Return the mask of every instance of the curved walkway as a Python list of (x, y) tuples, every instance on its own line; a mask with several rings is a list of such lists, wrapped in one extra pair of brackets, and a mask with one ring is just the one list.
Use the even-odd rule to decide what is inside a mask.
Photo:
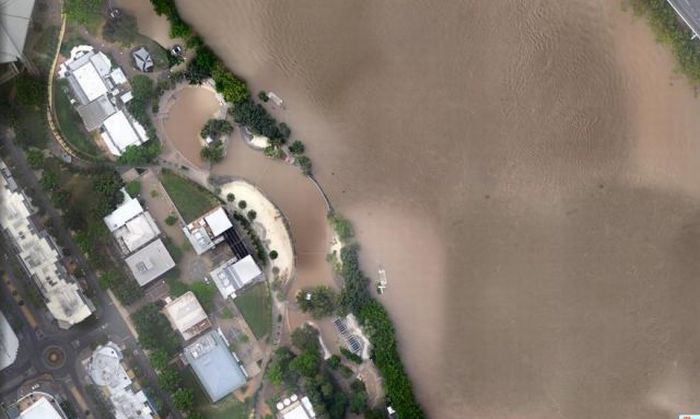
[(55, 120), (56, 119), (53, 101), (53, 86), (55, 70), (66, 27), (66, 15), (62, 13), (62, 21), (55, 53), (49, 73), (47, 87), (47, 119), (50, 131), (56, 141), (61, 147), (65, 153), (78, 160), (83, 160), (70, 146), (65, 140), (57, 127)]

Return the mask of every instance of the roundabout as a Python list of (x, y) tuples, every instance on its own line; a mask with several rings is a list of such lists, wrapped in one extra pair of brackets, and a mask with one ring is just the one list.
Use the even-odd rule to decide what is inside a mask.
[(42, 353), (42, 361), (48, 368), (53, 369), (58, 369), (62, 367), (65, 363), (66, 359), (66, 355), (64, 350), (60, 347), (56, 345), (50, 345), (45, 348)]

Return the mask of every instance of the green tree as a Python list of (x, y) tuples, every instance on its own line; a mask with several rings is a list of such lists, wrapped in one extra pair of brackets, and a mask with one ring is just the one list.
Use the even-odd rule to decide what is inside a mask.
[(202, 148), (200, 152), (200, 156), (205, 160), (215, 163), (222, 161), (224, 157), (224, 147), (220, 140), (215, 140), (210, 144)]
[(191, 410), (194, 404), (194, 394), (192, 390), (188, 388), (178, 388), (172, 395), (172, 400), (173, 404), (178, 410), (183, 411), (187, 411)]
[(132, 197), (135, 197), (139, 195), (141, 191), (141, 182), (137, 179), (133, 179), (135, 180), (129, 181), (126, 185), (126, 190), (128, 194)]
[(244, 210), (247, 206), (247, 202), (245, 200), (241, 200), (240, 202), (239, 200), (238, 207), (242, 210)]
[(252, 221), (256, 219), (257, 214), (255, 210), (249, 210), (247, 213), (248, 218)]
[(157, 349), (151, 353), (149, 357), (152, 365), (155, 370), (160, 371), (165, 371), (168, 366), (169, 360), (169, 356), (165, 351), (161, 349)]
[(32, 147), (27, 153), (27, 161), (32, 169), (37, 170), (41, 169), (44, 164), (44, 153)]
[(124, 165), (135, 166), (145, 165), (150, 163), (157, 158), (161, 151), (160, 143), (153, 139), (144, 144), (140, 145), (131, 145), (127, 146), (118, 159), (119, 163)]
[(231, 123), (224, 119), (209, 119), (205, 124), (200, 133), (200, 137), (205, 138), (210, 137), (215, 140), (220, 139), (221, 136), (230, 134), (233, 130)]
[(160, 311), (159, 307), (153, 303), (148, 303), (131, 315), (135, 327), (139, 336), (139, 341), (142, 347), (147, 350), (154, 350), (161, 349), (170, 355), (174, 355), (180, 348), (179, 340), (172, 328), (169, 321)]
[(275, 250), (273, 250), (269, 252), (269, 256), (271, 260), (275, 260), (278, 256), (278, 252)]
[(333, 228), (336, 233), (342, 241), (347, 241), (353, 237), (354, 237), (354, 231), (351, 223), (346, 219), (337, 213), (331, 211), (328, 216), (329, 221)]
[(228, 193), (226, 196), (227, 201), (230, 202), (234, 202), (235, 200), (235, 195), (232, 193)]
[(312, 164), (310, 159), (306, 156), (305, 155), (301, 155), (296, 158), (295, 162), (301, 169), (303, 174), (307, 175), (307, 176), (311, 175), (312, 171)]
[(226, 101), (232, 103), (239, 103), (248, 100), (250, 96), (250, 93), (246, 84), (243, 80), (240, 79), (227, 69), (225, 67), (222, 62), (218, 62), (212, 72), (212, 78), (214, 79), (216, 88), (223, 96)]
[(339, 367), (341, 363), (341, 359), (340, 358), (337, 354), (334, 354), (326, 361), (329, 368), (335, 370)]
[(269, 363), (266, 373), (267, 378), (272, 384), (277, 386), (282, 384), (283, 380), (283, 372), (281, 363), (275, 359)]
[(289, 151), (294, 155), (300, 155), (304, 153), (305, 149), (305, 147), (303, 143), (299, 140), (295, 140), (289, 147)]
[(304, 312), (311, 312), (312, 316), (317, 319), (333, 314), (335, 311), (338, 299), (338, 296), (334, 290), (326, 286), (318, 286), (312, 288), (302, 289), (297, 295), (296, 299), (299, 306)]
[(192, 36), (192, 31), (190, 27), (183, 21), (178, 17), (169, 19), (171, 24), (169, 34), (171, 38), (176, 38), (187, 39)]
[(311, 352), (320, 355), (321, 351), (320, 345), (318, 339), (318, 331), (314, 328), (308, 325), (304, 325), (303, 327), (295, 329), (292, 333), (291, 337), (292, 343), (294, 346), (303, 352)]
[(307, 377), (311, 377), (317, 374), (320, 366), (320, 358), (318, 354), (313, 352), (305, 352), (293, 359), (290, 363), (289, 368), (303, 376)]
[(42, 175), (39, 183), (44, 190), (49, 191), (55, 191), (58, 187), (58, 177), (57, 173), (51, 170), (47, 169), (42, 173)]
[(177, 390), (181, 388), (182, 383), (182, 379), (181, 375), (177, 370), (173, 369), (165, 368), (158, 376), (158, 384), (161, 388), (170, 393), (176, 392)]
[(258, 99), (262, 101), (263, 102), (267, 102), (269, 101), (269, 97), (267, 93), (264, 91), (260, 91), (258, 94)]
[(279, 130), (282, 138), (286, 141), (289, 137), (291, 134), (291, 130), (289, 126), (285, 123), (283, 122), (279, 124)]
[(165, 222), (166, 224), (171, 226), (175, 224), (177, 222), (178, 218), (174, 214), (170, 214), (166, 217)]

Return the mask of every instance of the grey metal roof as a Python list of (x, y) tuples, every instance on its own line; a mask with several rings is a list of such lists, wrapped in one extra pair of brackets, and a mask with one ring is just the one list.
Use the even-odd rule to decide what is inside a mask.
[(151, 56), (149, 52), (144, 48), (146, 47), (141, 47), (133, 52), (132, 55), (136, 63), (136, 66), (142, 71), (146, 72), (153, 68), (154, 64)]
[(5, 0), (0, 3), (0, 63), (14, 62), (22, 58), (24, 47), (34, 5), (36, 0)]
[(218, 332), (214, 330), (202, 336), (184, 350), (185, 357), (191, 366), (208, 396), (214, 403), (246, 384), (247, 379), (241, 367)]
[(77, 106), (77, 110), (81, 117), (88, 132), (89, 131), (93, 131), (101, 126), (105, 119), (115, 113), (116, 109), (114, 106), (106, 96), (101, 96), (92, 102), (86, 105)]

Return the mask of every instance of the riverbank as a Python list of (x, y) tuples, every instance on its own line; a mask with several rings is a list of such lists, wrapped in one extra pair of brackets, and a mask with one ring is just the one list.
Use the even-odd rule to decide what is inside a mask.
[[(253, 133), (265, 135), (272, 140), (276, 140), (279, 134), (282, 143), (289, 137), (288, 129), (283, 123), (277, 126), (276, 121), (272, 120), (273, 127), (269, 118), (263, 115), (255, 116), (254, 106), (250, 104), (246, 86), (246, 98), (242, 97), (241, 79), (234, 75), (228, 70), (222, 71), (217, 57), (207, 48), (202, 45), (198, 47), (197, 55), (186, 72), (186, 76), (192, 81), (211, 71), (216, 83), (217, 90), (223, 93), (227, 100), (234, 103), (234, 116), (237, 122), (247, 124), (252, 124)], [(395, 348), (395, 343), (393, 339), (393, 328), (387, 326), (388, 315), (383, 317), (374, 317), (375, 320), (382, 323), (386, 333), (392, 334), (391, 340), (384, 339), (382, 343), (387, 345), (375, 345), (375, 351), (380, 359), (391, 359), (391, 366), (387, 363), (379, 367), (383, 374), (389, 374), (385, 378), (389, 384), (388, 389), (388, 396), (401, 416), (421, 417), (422, 413), (412, 393), (410, 382), (402, 367)], [(164, 14), (169, 17), (171, 23), (183, 22), (173, 4), (167, 7), (163, 1), (156, 11)], [(329, 239), (326, 237), (323, 253), (324, 259), (321, 263), (326, 265), (326, 275), (330, 274), (325, 258), (328, 248)], [(303, 279), (304, 265), (299, 262), (298, 267), (299, 277)], [(320, 281), (312, 281), (309, 285), (318, 285), (329, 281), (325, 279)], [(240, 106), (249, 109), (242, 113), (236, 109)], [(401, 380), (395, 380), (396, 374), (401, 375)], [(304, 203), (302, 208), (307, 209), (309, 203)], [(295, 288), (303, 281), (295, 281)], [(325, 229), (329, 228), (324, 218)], [(273, 144), (272, 147), (279, 147), (280, 145)], [(194, 34), (192, 39), (199, 39)], [(388, 351), (385, 357), (383, 351)], [(223, 73), (217, 75), (217, 71)], [(376, 303), (371, 306), (377, 307)], [(320, 264), (317, 259), (315, 263)]]

